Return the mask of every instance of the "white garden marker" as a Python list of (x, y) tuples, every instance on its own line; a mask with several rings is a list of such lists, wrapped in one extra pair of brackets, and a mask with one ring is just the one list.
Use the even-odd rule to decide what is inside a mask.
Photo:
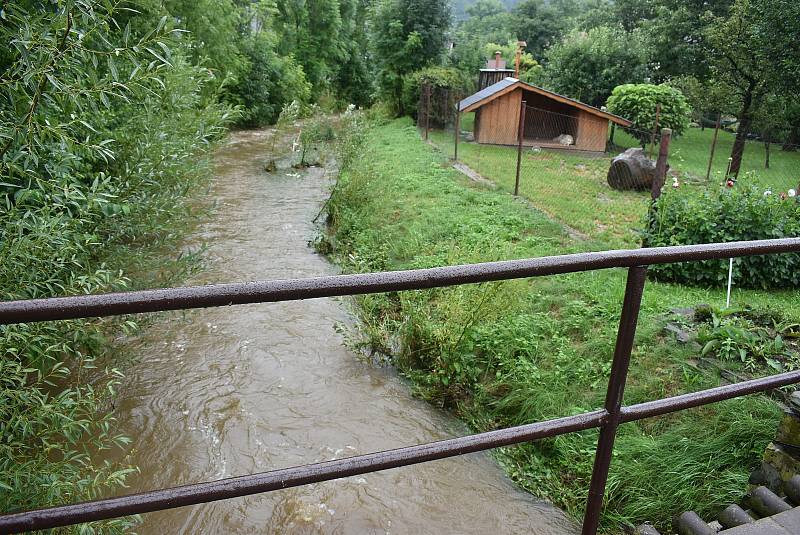
[(731, 294), (732, 278), (733, 258), (729, 258), (729, 269), (728, 278), (727, 291), (726, 308), (730, 308), (730, 300)]

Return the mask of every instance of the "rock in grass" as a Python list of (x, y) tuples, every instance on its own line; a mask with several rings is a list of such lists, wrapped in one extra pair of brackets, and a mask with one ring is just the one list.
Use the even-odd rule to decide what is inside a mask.
[(671, 322), (666, 324), (664, 328), (665, 331), (672, 334), (678, 342), (683, 343), (688, 343), (692, 341), (696, 338), (696, 333), (686, 330), (681, 326), (677, 323)]
[(630, 148), (613, 159), (607, 175), (607, 182), (613, 189), (620, 190), (648, 190), (651, 188), (655, 175), (656, 162), (647, 158), (642, 148)]

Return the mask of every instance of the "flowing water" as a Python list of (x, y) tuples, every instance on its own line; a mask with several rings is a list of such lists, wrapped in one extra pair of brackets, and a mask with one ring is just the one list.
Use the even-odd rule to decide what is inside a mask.
[[(133, 438), (131, 460), (142, 472), (130, 478), (131, 492), (223, 478), (437, 440), (468, 432), (460, 423), (410, 395), (409, 388), (391, 369), (364, 362), (345, 347), (339, 326), (353, 324), (345, 303), (334, 298), (198, 310), (176, 315), (149, 328), (127, 346), (137, 357), (121, 390), (117, 414), (122, 431)], [(486, 454), (472, 455), (270, 493), (144, 515), (140, 534), (186, 533), (494, 533), (557, 534), (574, 532), (574, 526), (561, 511), (519, 490)], [(317, 276), (337, 273), (335, 268), (306, 244), (316, 231), (312, 222), (328, 193), (331, 179), (321, 168), (267, 174), (263, 169), (270, 134), (264, 130), (234, 133), (216, 155), (216, 178), (211, 190), (219, 209), (190, 239), (190, 244), (208, 243), (210, 266), (192, 284)]]

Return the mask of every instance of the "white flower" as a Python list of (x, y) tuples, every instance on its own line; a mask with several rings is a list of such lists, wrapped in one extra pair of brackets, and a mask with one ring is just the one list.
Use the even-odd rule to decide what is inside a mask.
[(790, 197), (794, 197), (798, 194), (797, 193), (795, 189), (789, 189), (787, 193), (788, 196)]

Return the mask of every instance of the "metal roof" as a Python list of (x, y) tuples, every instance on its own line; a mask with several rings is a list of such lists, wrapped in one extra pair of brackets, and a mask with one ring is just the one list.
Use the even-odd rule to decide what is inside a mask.
[(561, 102), (573, 105), (590, 113), (605, 118), (623, 126), (631, 126), (631, 121), (619, 116), (573, 99), (531, 84), (509, 77), (507, 77), (502, 80), (466, 98), (459, 102), (459, 111), (463, 111), (468, 108), (483, 101), (491, 101), (493, 96), (515, 85), (519, 85), (522, 89), (534, 92)]
[(518, 79), (507, 77), (502, 80), (493, 84), (470, 96), (464, 99), (459, 102), (459, 111), (463, 111), (464, 109), (501, 91), (513, 85), (518, 82)]

